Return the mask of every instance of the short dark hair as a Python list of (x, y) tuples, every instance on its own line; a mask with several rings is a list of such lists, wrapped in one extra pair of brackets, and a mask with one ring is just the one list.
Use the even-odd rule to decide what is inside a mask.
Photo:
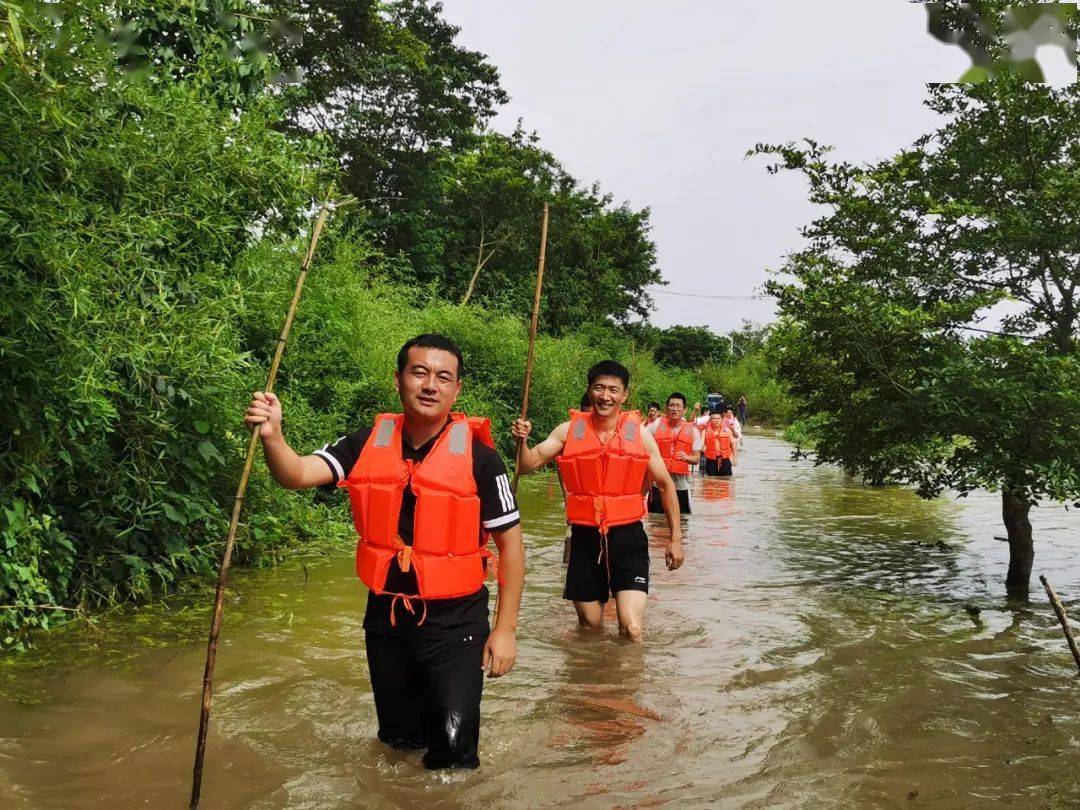
[(648, 408), (649, 409), (655, 408), (659, 410), (661, 406), (658, 402), (653, 401), (649, 403)]
[(712, 409), (709, 406), (705, 405), (707, 406), (703, 406), (701, 410), (702, 414), (709, 413), (711, 413)]
[(598, 377), (605, 376), (615, 377), (621, 380), (624, 386), (628, 389), (630, 380), (630, 372), (626, 367), (614, 360), (604, 360), (595, 364), (588, 370), (587, 377), (588, 385), (591, 386)]
[(427, 333), (415, 337), (407, 341), (400, 349), (397, 356), (397, 369), (399, 373), (404, 372), (410, 349), (415, 347), (441, 350), (451, 353), (456, 357), (458, 364), (458, 371), (457, 376), (459, 380), (464, 376), (465, 370), (463, 356), (459, 347), (450, 339), (442, 334), (434, 333)]
[(669, 402), (673, 399), (678, 399), (682, 401), (684, 408), (687, 401), (685, 395), (679, 392), (672, 392), (667, 399), (667, 402)]

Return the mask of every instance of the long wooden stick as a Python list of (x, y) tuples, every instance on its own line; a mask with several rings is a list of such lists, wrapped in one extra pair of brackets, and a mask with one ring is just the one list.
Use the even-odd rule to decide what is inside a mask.
[[(233, 502), (232, 512), (219, 572), (208, 643), (203, 683), (199, 730), (194, 765), (190, 808), (195, 809), (200, 802), (201, 785), (218, 641), (222, 619), (224, 592), (242, 506), (259, 441), (259, 428), (252, 429), (245, 462)], [(266, 385), (264, 391), (270, 393), (273, 389), (282, 356), (317, 243), (331, 208), (328, 201), (323, 203), (314, 225), (306, 255), (302, 263), (285, 319), (278, 338)]]
[(1050, 583), (1045, 576), (1040, 575), (1039, 579), (1043, 585), (1058, 619), (1079, 672), (1080, 670), (1080, 650), (1078, 650), (1077, 643), (1073, 635), (1069, 620), (1063, 606)]
[[(549, 213), (549, 204), (545, 202), (543, 208), (543, 213), (538, 267), (530, 329), (530, 333), (524, 383), (520, 418), (524, 420), (527, 416), (532, 374), (535, 356), (535, 345), (538, 327), (539, 312), (545, 263)], [(518, 439), (515, 461), (515, 470), (512, 485), (512, 492), (516, 494), (520, 475), (521, 461), (521, 455), (524, 445), (524, 439)]]

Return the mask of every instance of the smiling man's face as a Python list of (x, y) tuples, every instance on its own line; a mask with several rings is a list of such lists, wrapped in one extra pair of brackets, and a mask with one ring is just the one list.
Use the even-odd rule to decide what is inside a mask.
[(445, 418), (450, 412), (460, 393), (461, 385), (457, 357), (446, 350), (413, 346), (409, 351), (408, 358), (403, 371), (395, 373), (395, 384), (405, 413), (427, 420)]
[(600, 417), (608, 416), (617, 411), (626, 400), (628, 391), (620, 378), (612, 376), (598, 376), (589, 387), (588, 391), (591, 404), (595, 413)]

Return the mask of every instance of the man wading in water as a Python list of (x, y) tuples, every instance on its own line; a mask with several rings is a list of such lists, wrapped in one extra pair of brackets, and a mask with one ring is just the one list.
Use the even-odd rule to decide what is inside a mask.
[[(690, 487), (692, 468), (698, 465), (703, 444), (701, 435), (693, 423), (685, 420), (686, 397), (678, 392), (673, 392), (666, 401), (665, 415), (647, 427), (655, 439), (664, 463), (676, 487), (681, 514), (691, 514)], [(658, 490), (653, 486), (649, 498), (649, 511), (655, 513), (662, 511)]]
[(737, 463), (738, 450), (735, 435), (720, 413), (713, 412), (710, 423), (704, 431), (704, 450), (706, 461), (706, 474), (710, 476), (731, 476), (733, 472), (732, 466)]
[(621, 635), (633, 641), (641, 640), (649, 578), (648, 540), (640, 519), (645, 515), (644, 494), (647, 471), (658, 482), (671, 533), (665, 556), (669, 571), (677, 568), (684, 562), (677, 495), (653, 437), (642, 427), (640, 413), (621, 411), (628, 394), (629, 370), (610, 359), (594, 365), (588, 373), (589, 410), (570, 411), (570, 420), (557, 426), (545, 440), (530, 450), (526, 442), (532, 428), (531, 421), (519, 419), (513, 424), (513, 435), (522, 441), (518, 469), (525, 475), (556, 459), (566, 495), (566, 515), (571, 524), (570, 551), (564, 598), (573, 601), (581, 624), (594, 630), (602, 627), (604, 603), (614, 594)]
[[(267, 464), (274, 478), (287, 489), (341, 486), (349, 492), (355, 524), (362, 538), (357, 547), (357, 572), (369, 590), (364, 622), (366, 649), (381, 741), (397, 749), (427, 749), (423, 759), (426, 768), (477, 767), (483, 672), (497, 678), (510, 670), (516, 657), (516, 626), (523, 583), (524, 555), (518, 512), (504, 466), (493, 447), (488, 420), (450, 412), (461, 390), (464, 367), (460, 349), (444, 335), (426, 334), (408, 341), (399, 352), (394, 380), (404, 413), (378, 415), (372, 428), (363, 428), (308, 456), (297, 456), (281, 435), (281, 403), (274, 394), (255, 393), (245, 417), (247, 424), (259, 427)], [(486, 542), (489, 531), (500, 552), (500, 594), (494, 628), (489, 635)]]

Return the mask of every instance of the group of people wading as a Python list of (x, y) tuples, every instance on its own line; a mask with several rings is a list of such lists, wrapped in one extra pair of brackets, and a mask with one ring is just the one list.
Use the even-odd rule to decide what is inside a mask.
[[(270, 474), (286, 489), (343, 487), (348, 494), (358, 535), (356, 570), (369, 592), (363, 625), (380, 741), (397, 749), (425, 749), (423, 764), (428, 768), (477, 768), (483, 676), (498, 677), (512, 669), (516, 656), (516, 629), (524, 579), (524, 552), (518, 507), (504, 464), (495, 449), (489, 420), (451, 411), (461, 392), (465, 368), (461, 350), (445, 336), (426, 333), (407, 342), (398, 353), (394, 381), (403, 412), (378, 415), (372, 424), (302, 457), (283, 438), (281, 401), (273, 394), (256, 392), (245, 414), (246, 424), (258, 428)], [(516, 419), (511, 432), (519, 442), (518, 469), (525, 475), (555, 460), (564, 489), (571, 544), (563, 598), (573, 602), (582, 627), (601, 629), (605, 605), (613, 595), (621, 636), (635, 642), (642, 638), (649, 581), (648, 541), (642, 521), (648, 509), (665, 513), (670, 532), (664, 556), (669, 571), (683, 565), (680, 511), (690, 512), (689, 479), (703, 454), (707, 475), (728, 474), (737, 454), (738, 432), (723, 413), (711, 413), (699, 426), (684, 419), (687, 398), (677, 393), (669, 397), (663, 418), (651, 407), (648, 420), (622, 408), (629, 395), (630, 373), (623, 365), (608, 359), (589, 368), (583, 406), (531, 448), (531, 421)], [(488, 538), (497, 546), (499, 594), (493, 626), (489, 628), (487, 574), (492, 562)]]
[[(713, 409), (696, 404), (690, 420), (685, 418), (687, 402), (684, 394), (676, 392), (669, 396), (662, 416), (658, 402), (650, 404), (645, 423), (656, 439), (667, 467), (679, 491), (680, 508), (687, 513), (692, 511), (689, 496), (689, 486), (693, 470), (700, 466), (700, 471), (709, 476), (731, 476), (737, 460), (742, 436), (742, 428), (732, 409), (726, 405)], [(745, 397), (740, 402), (740, 409), (745, 415)], [(654, 499), (650, 499), (650, 511), (658, 511), (653, 508)]]

